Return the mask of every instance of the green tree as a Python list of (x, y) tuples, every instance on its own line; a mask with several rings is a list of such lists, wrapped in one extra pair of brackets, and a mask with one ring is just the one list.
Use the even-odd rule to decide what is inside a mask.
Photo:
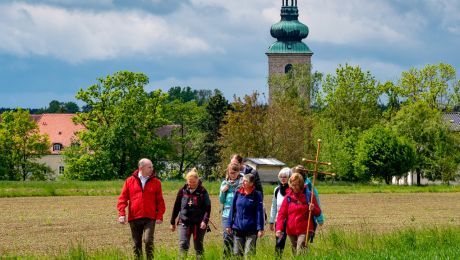
[(63, 112), (63, 108), (62, 103), (56, 100), (52, 100), (49, 104), (49, 107), (48, 107), (46, 112), (49, 113), (61, 113)]
[[(199, 160), (204, 151), (204, 147), (203, 143), (204, 133), (202, 130), (201, 125), (205, 115), (205, 108), (198, 106), (195, 101), (181, 102), (180, 100), (176, 100), (166, 105), (167, 117), (175, 126), (172, 132), (172, 141), (176, 148), (176, 152), (172, 154), (171, 161), (178, 164), (178, 176), (183, 176), (185, 171), (193, 166), (198, 166)], [(169, 176), (172, 177), (177, 177), (177, 176)]]
[(339, 131), (356, 128), (365, 130), (371, 127), (381, 119), (381, 110), (379, 104), (379, 98), (382, 93), (381, 88), (370, 72), (363, 72), (359, 66), (354, 67), (348, 65), (338, 67), (335, 75), (327, 75), (322, 85), (322, 90), (323, 94), (318, 98), (318, 102), (323, 109), (320, 117), (325, 118), (332, 122)]
[(65, 152), (67, 167), (64, 174), (67, 178), (84, 180), (95, 179), (108, 179), (123, 178), (130, 174), (136, 167), (139, 159), (145, 157), (152, 159), (157, 170), (162, 167), (161, 162), (165, 162), (169, 145), (165, 139), (159, 137), (157, 133), (158, 128), (168, 123), (164, 116), (163, 107), (166, 97), (160, 90), (148, 93), (143, 89), (148, 82), (148, 77), (144, 74), (125, 71), (121, 71), (107, 77), (98, 79), (98, 83), (91, 86), (85, 90), (81, 89), (77, 94), (77, 99), (83, 101), (91, 110), (80, 113), (74, 118), (75, 122), (84, 125), (87, 129), (78, 134), (77, 145)]
[(48, 153), (51, 145), (47, 136), (39, 134), (39, 129), (37, 124), (30, 116), (29, 112), (25, 110), (19, 109), (15, 111), (10, 111), (2, 113), (0, 125), (0, 151), (2, 155), (0, 159), (2, 162), (2, 167), (0, 167), (0, 179), (17, 180), (31, 178), (41, 179), (45, 177), (43, 173), (47, 172), (51, 174), (52, 170), (44, 164), (35, 161)]
[(383, 179), (389, 185), (393, 176), (401, 176), (405, 174), (413, 168), (415, 156), (415, 150), (411, 144), (404, 139), (399, 137), (390, 130), (380, 125), (376, 125), (363, 133), (360, 138), (356, 147), (356, 159), (354, 163), (357, 173), (361, 180), (369, 180), (372, 178), (378, 178)]
[[(458, 165), (459, 159), (458, 147), (459, 147), (458, 139), (454, 137), (454, 133), (450, 132), (448, 127), (445, 123), (442, 118), (441, 112), (436, 109), (431, 107), (429, 103), (423, 100), (420, 100), (415, 103), (405, 105), (396, 115), (391, 122), (390, 126), (398, 135), (403, 136), (411, 140), (415, 143), (416, 154), (414, 168), (419, 181), (422, 175), (432, 180), (438, 179), (442, 179), (443, 174), (447, 176), (456, 171), (455, 166)], [(445, 162), (454, 162), (453, 166)], [(420, 181), (416, 184), (420, 185)]]
[(336, 173), (336, 179), (348, 181), (357, 181), (358, 177), (355, 173), (353, 162), (355, 158), (355, 150), (356, 142), (358, 139), (361, 132), (356, 129), (351, 129), (339, 131), (336, 127), (336, 124), (328, 119), (321, 118), (316, 119), (316, 123), (313, 129), (313, 134), (312, 142), (320, 139), (322, 140), (321, 147), (321, 161), (327, 161), (333, 164), (323, 170)]
[(401, 97), (408, 103), (415, 103), (419, 101), (423, 101), (427, 102), (428, 106), (433, 109), (437, 109), (443, 111), (450, 111), (460, 104), (460, 80), (456, 80), (456, 72), (454, 66), (447, 64), (442, 63), (435, 65), (428, 65), (421, 69), (412, 68), (408, 71), (402, 73), (399, 83), (399, 92), (401, 93)]
[(225, 124), (220, 128), (221, 138), (218, 143), (222, 146), (221, 155), (222, 169), (225, 169), (227, 163), (229, 162), (231, 154), (238, 153), (245, 157), (265, 157), (270, 154), (269, 143), (266, 134), (266, 122), (267, 106), (259, 100), (259, 94), (256, 92), (251, 95), (246, 95), (243, 99), (235, 97), (235, 101), (231, 103), (231, 107), (224, 119)]
[(202, 164), (204, 169), (204, 178), (211, 176), (213, 172), (217, 171), (217, 167), (220, 161), (220, 154), (222, 147), (218, 142), (221, 137), (221, 135), (219, 131), (224, 122), (224, 118), (229, 108), (229, 104), (223, 95), (222, 92), (216, 89), (211, 97), (205, 107), (206, 111), (206, 115), (202, 125), (202, 128), (205, 134), (204, 139), (204, 148)]
[(80, 111), (80, 109), (78, 105), (74, 102), (67, 102), (63, 103), (63, 109), (65, 112), (66, 113), (76, 113)]

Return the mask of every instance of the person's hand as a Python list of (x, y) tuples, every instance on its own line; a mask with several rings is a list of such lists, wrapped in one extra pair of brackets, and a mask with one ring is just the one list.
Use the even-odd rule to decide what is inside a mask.
[(274, 224), (272, 223), (269, 224), (270, 231), (274, 231)]
[(315, 207), (313, 203), (312, 202), (309, 206), (309, 210), (312, 211), (313, 211)]
[(226, 231), (228, 234), (232, 234), (232, 230), (229, 226), (228, 228), (227, 226)]
[(260, 239), (264, 234), (264, 230), (259, 230), (257, 235)]
[(119, 216), (118, 221), (120, 224), (126, 224), (126, 216)]
[(156, 222), (156, 224), (162, 224), (164, 222), (161, 220), (157, 219)]
[(320, 227), (323, 226), (324, 223), (318, 223)]
[(205, 222), (201, 222), (200, 228), (202, 229), (206, 229), (207, 225)]
[(222, 192), (226, 192), (229, 188), (229, 185), (225, 185), (221, 190)]
[(277, 232), (276, 230), (275, 236), (279, 238), (283, 237), (282, 236), (282, 233), (279, 229)]
[(175, 231), (176, 227), (176, 225), (170, 225), (170, 229), (173, 233)]

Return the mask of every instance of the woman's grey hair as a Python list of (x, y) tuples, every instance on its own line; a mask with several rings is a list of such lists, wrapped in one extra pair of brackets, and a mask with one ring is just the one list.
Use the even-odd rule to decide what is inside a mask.
[(278, 175), (278, 177), (285, 177), (289, 178), (292, 172), (290, 168), (289, 167), (285, 167), (281, 169)]

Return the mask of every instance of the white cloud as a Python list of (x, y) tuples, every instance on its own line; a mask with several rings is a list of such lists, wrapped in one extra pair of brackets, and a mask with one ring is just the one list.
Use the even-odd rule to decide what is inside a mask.
[(311, 29), (309, 40), (337, 44), (349, 44), (368, 45), (370, 41), (379, 44), (383, 43), (402, 44), (418, 44), (412, 35), (425, 26), (426, 21), (423, 16), (413, 11), (404, 13), (400, 13), (388, 1), (374, 1), (356, 0), (342, 1), (338, 0), (320, 1), (308, 0), (306, 4), (299, 5), (300, 20), (304, 21)]
[(43, 5), (34, 5), (13, 3), (9, 5), (0, 5), (0, 51), (20, 55), (37, 55), (50, 56), (73, 63), (88, 60), (101, 60), (138, 55), (186, 55), (192, 53), (210, 52), (214, 51), (205, 40), (191, 34), (180, 25), (171, 23), (163, 18), (136, 11), (118, 12), (114, 11), (104, 12), (92, 12), (77, 10), (71, 10)]

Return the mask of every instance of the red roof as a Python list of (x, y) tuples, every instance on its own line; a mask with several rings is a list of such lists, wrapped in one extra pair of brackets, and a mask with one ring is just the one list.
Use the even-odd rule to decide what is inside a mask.
[[(52, 145), (56, 144), (60, 144), (64, 147), (67, 147), (71, 145), (71, 141), (75, 138), (75, 133), (85, 129), (83, 125), (77, 125), (73, 123), (72, 119), (76, 114), (43, 114), (41, 115), (34, 115), (33, 118), (37, 123), (39, 128), (40, 134), (47, 134)], [(61, 151), (53, 151), (53, 147), (49, 147), (52, 154), (59, 154)]]

